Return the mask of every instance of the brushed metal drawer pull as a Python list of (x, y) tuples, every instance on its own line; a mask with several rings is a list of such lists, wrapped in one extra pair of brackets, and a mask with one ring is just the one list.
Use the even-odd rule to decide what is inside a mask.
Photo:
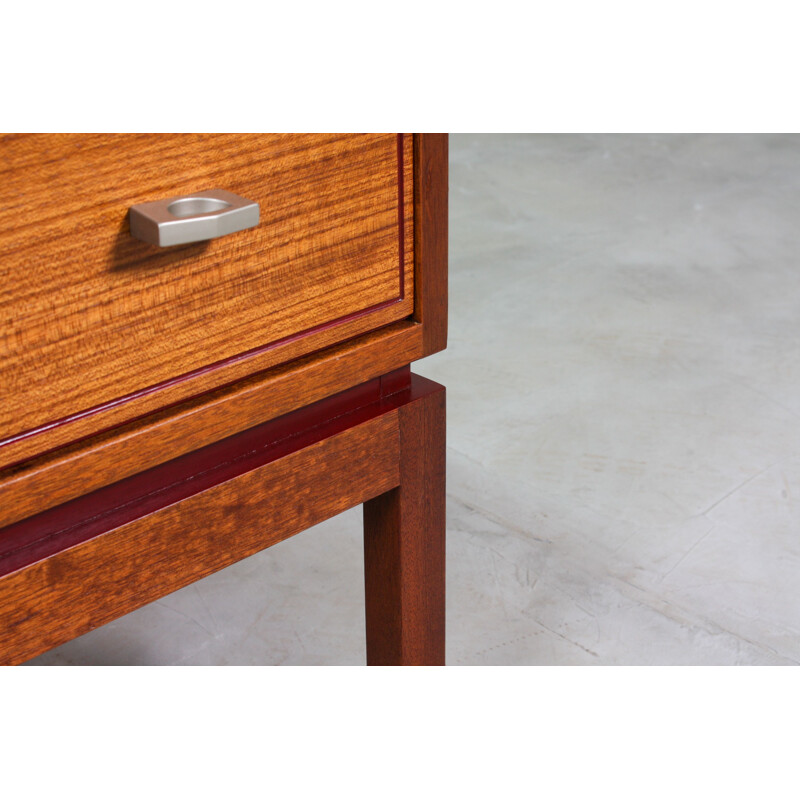
[(259, 204), (225, 190), (214, 189), (182, 197), (177, 197), (134, 205), (130, 209), (130, 231), (132, 236), (148, 243), (162, 247), (202, 241), (219, 237), (256, 226), (259, 221)]

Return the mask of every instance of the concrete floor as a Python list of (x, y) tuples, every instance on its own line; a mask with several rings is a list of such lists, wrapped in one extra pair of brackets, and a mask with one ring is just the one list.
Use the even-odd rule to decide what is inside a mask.
[[(417, 371), (448, 386), (448, 660), (450, 664), (794, 664), (800, 662), (800, 364), (798, 255), (800, 251), (800, 136), (455, 135), (451, 137), (450, 349), (417, 364)], [(364, 662), (360, 509), (355, 509), (34, 660), (39, 664), (359, 664)]]

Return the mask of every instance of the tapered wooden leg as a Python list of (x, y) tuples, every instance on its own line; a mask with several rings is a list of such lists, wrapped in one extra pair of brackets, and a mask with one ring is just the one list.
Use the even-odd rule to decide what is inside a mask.
[(444, 665), (445, 654), (445, 388), (431, 383), (436, 389), (398, 408), (400, 485), (364, 504), (367, 664), (372, 665)]

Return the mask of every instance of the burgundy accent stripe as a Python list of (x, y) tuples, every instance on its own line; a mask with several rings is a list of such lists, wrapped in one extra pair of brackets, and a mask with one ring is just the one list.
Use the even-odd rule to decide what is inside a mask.
[[(399, 297), (373, 305), (367, 308), (318, 325), (275, 341), (218, 361), (87, 409), (0, 440), (0, 450), (4, 447), (67, 424), (72, 423), (185, 382), (226, 366), (232, 365), (309, 336), (363, 317), (401, 302), (405, 296), (404, 265), (405, 242), (403, 189), (404, 181), (404, 171), (402, 141), (403, 134), (398, 134), (398, 183), (400, 188), (399, 219), (400, 233), (399, 238), (400, 274)], [(55, 449), (74, 443), (70, 441)], [(248, 375), (236, 380), (244, 380)], [(188, 398), (183, 398), (178, 402), (183, 402)], [(124, 425), (132, 420), (126, 420)]]
[(437, 384), (415, 375), (405, 368), (388, 374), (393, 392), (378, 378), (284, 416), (230, 437), (6, 527), (0, 530), (0, 576), (8, 574), (96, 536), (140, 518), (388, 412), (417, 397), (439, 389)]
[(380, 377), (380, 391), (381, 397), (386, 397), (408, 388), (411, 383), (411, 377), (410, 366), (406, 365)]

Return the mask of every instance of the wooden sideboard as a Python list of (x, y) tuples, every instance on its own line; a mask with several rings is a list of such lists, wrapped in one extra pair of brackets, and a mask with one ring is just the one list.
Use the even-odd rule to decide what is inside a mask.
[[(0, 136), (0, 205), (6, 221), (0, 239), (0, 663), (19, 663), (363, 502), (367, 660), (371, 664), (444, 664), (445, 432), (444, 388), (409, 372), (411, 362), (445, 348), (447, 324), (447, 136), (442, 134), (323, 134), (27, 135)], [(198, 218), (216, 216), (196, 204), (197, 194), (220, 188), (259, 204), (258, 223), (220, 237), (162, 248), (131, 236), (130, 207), (172, 198), (194, 198)]]

